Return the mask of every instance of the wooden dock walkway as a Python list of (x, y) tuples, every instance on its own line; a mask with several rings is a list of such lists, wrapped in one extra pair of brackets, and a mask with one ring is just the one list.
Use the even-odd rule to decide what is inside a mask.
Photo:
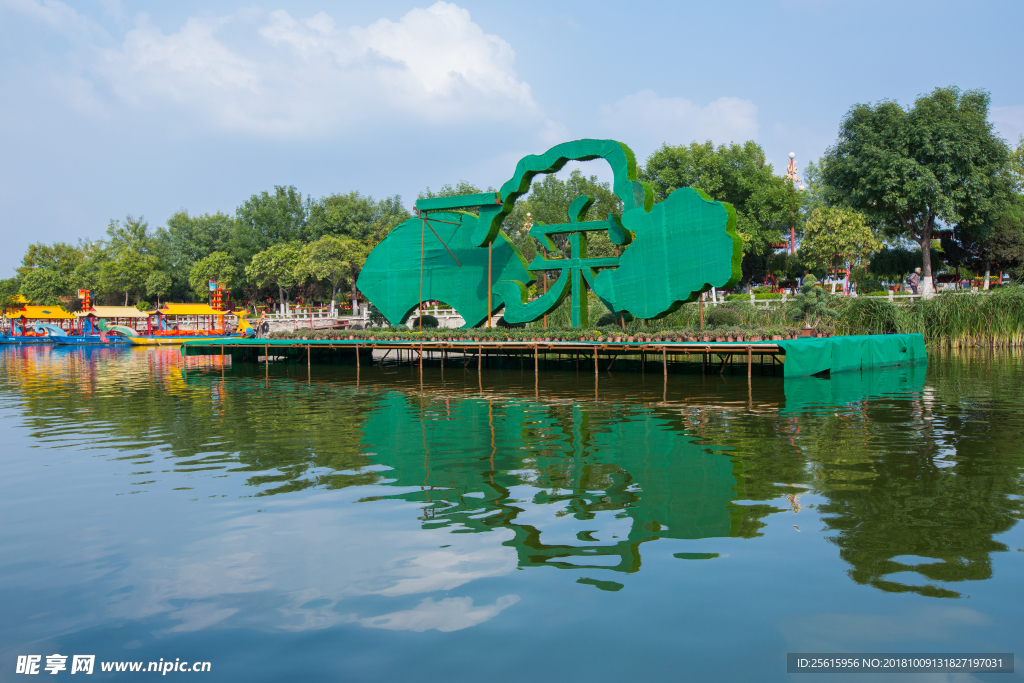
[(734, 374), (737, 368), (745, 367), (748, 377), (752, 377), (756, 364), (759, 374), (775, 374), (785, 361), (785, 350), (775, 342), (613, 342), (553, 341), (549, 342), (499, 341), (314, 340), (238, 339), (234, 340), (200, 340), (182, 345), (182, 355), (230, 355), (233, 362), (256, 363), (286, 362), (290, 363), (368, 365), (387, 363), (469, 368), (516, 367), (525, 370), (531, 365), (535, 374), (543, 369), (565, 369), (610, 371), (619, 363), (619, 369), (645, 372), (696, 371), (698, 367), (702, 374), (724, 374), (727, 368)]

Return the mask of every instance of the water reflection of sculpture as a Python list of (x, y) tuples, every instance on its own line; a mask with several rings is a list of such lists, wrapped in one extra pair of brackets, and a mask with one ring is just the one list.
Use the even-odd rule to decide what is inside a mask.
[[(635, 573), (641, 566), (640, 544), (661, 538), (698, 539), (738, 535), (744, 511), (731, 503), (736, 485), (732, 459), (695, 444), (677, 424), (646, 410), (605, 406), (539, 405), (523, 401), (495, 402), (469, 399), (441, 404), (429, 398), (393, 393), (386, 395), (363, 428), (364, 447), (376, 453), (374, 460), (390, 467), (397, 486), (418, 488), (399, 497), (424, 504), (424, 524), (449, 526), (470, 531), (512, 530), (520, 566), (593, 567)], [(617, 512), (617, 517), (631, 520), (627, 535), (617, 540), (592, 538), (601, 528), (578, 531), (579, 544), (543, 542), (543, 531), (519, 518), (533, 505), (565, 505), (559, 512), (584, 522), (607, 510)], [(617, 557), (615, 565), (594, 565), (586, 558)], [(532, 492), (532, 501), (516, 500), (524, 490)], [(689, 556), (703, 558), (714, 555), (695, 553)]]

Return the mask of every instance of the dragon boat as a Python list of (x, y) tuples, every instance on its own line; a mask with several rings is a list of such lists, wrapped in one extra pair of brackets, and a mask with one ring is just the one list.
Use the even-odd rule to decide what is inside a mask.
[(54, 336), (65, 335), (74, 330), (73, 323), (75, 316), (58, 306), (40, 306), (24, 304), (9, 307), (4, 311), (4, 316), (10, 324), (9, 334), (0, 335), (0, 344), (52, 344)]
[[(99, 330), (104, 333), (120, 335), (133, 345), (146, 346), (158, 346), (179, 345), (187, 341), (219, 339), (228, 339), (255, 335), (255, 330), (248, 322), (243, 311), (231, 311), (216, 309), (206, 304), (178, 304), (170, 303), (152, 312), (146, 313), (147, 327), (145, 334), (132, 327), (119, 324), (109, 324), (101, 318), (97, 324)], [(237, 319), (237, 329), (231, 333), (226, 330), (226, 319), (229, 315)]]

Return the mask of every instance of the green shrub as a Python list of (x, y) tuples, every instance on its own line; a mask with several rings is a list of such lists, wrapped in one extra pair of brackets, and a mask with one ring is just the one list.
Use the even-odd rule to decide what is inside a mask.
[(425, 329), (433, 329), (439, 327), (439, 322), (436, 317), (429, 315), (424, 315), (419, 318), (414, 318), (409, 320), (407, 329), (415, 330), (420, 328)]
[(740, 316), (737, 311), (731, 308), (721, 306), (707, 314), (706, 322), (711, 326), (716, 327), (730, 327), (739, 326), (741, 322)]
[(620, 317), (621, 315), (626, 323), (634, 322), (634, 318), (630, 313), (626, 312), (619, 314), (609, 313), (602, 314), (595, 325), (599, 328), (614, 326), (621, 326)]
[(368, 309), (368, 321), (371, 326), (378, 327), (382, 326), (387, 322), (385, 318), (377, 308), (371, 304)]

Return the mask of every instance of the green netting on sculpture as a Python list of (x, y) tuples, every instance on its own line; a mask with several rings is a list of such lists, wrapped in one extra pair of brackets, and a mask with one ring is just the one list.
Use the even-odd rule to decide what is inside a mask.
[[(467, 213), (455, 212), (436, 212), (427, 214), (428, 225), (424, 226), (421, 218), (412, 218), (399, 225), (371, 252), (358, 278), (357, 286), (391, 324), (398, 324), (420, 303), (421, 249), (422, 253), (422, 300), (427, 301), (438, 300), (452, 306), (465, 320), (465, 327), (475, 327), (487, 318), (488, 249), (474, 246), (470, 237), (477, 223), (477, 217)], [(528, 284), (533, 281), (525, 266), (525, 261), (516, 247), (502, 233), (494, 242), (492, 248), (492, 280), (517, 280)], [(504, 304), (500, 296), (492, 296), (492, 313)]]
[[(741, 278), (742, 242), (736, 231), (736, 213), (729, 204), (712, 201), (707, 195), (689, 188), (678, 190), (660, 204), (654, 204), (652, 187), (637, 180), (636, 157), (626, 145), (613, 140), (584, 139), (560, 144), (539, 155), (526, 156), (518, 163), (514, 174), (489, 205), (491, 194), (424, 201), (421, 210), (471, 202), (480, 206), (479, 217), (456, 211), (425, 212), (432, 230), (424, 228), (421, 218), (410, 219), (393, 230), (370, 255), (358, 280), (358, 286), (392, 324), (399, 322), (423, 299), (443, 301), (453, 306), (472, 327), (486, 319), (489, 283), (492, 313), (504, 304), (506, 321), (516, 323), (533, 321), (555, 309), (568, 295), (572, 300), (572, 325), (587, 326), (586, 289), (592, 289), (613, 312), (628, 312), (639, 319), (663, 316), (712, 287), (729, 287)], [(570, 250), (566, 258), (552, 258), (539, 254), (527, 268), (520, 252), (499, 229), (517, 199), (527, 193), (535, 175), (557, 172), (572, 160), (605, 159), (613, 171), (613, 192), (624, 203), (621, 217), (610, 213), (606, 221), (579, 221), (594, 200), (583, 195), (572, 200), (564, 225), (534, 225), (529, 233), (546, 251), (558, 253), (550, 236), (563, 234)], [(612, 243), (627, 248), (619, 257), (587, 258), (587, 232), (606, 231)], [(528, 271), (561, 271), (552, 289), (530, 302), (527, 288), (534, 280)], [(494, 245), (493, 268), (490, 283), (487, 278), (487, 244)]]
[(528, 192), (535, 175), (559, 172), (569, 161), (586, 161), (602, 158), (608, 162), (613, 172), (613, 192), (623, 202), (625, 211), (635, 207), (649, 208), (653, 203), (653, 192), (649, 184), (638, 182), (635, 155), (625, 144), (613, 140), (583, 139), (559, 144), (539, 155), (529, 155), (519, 161), (513, 177), (502, 185), (500, 192), (503, 205), (481, 208), (480, 221), (473, 236), (474, 244), (484, 246), (493, 240), (500, 231), (501, 223), (511, 211), (516, 201)]
[(624, 211), (621, 220), (626, 229), (634, 234), (633, 244), (621, 255), (618, 269), (601, 271), (595, 278), (594, 291), (617, 312), (628, 312), (638, 318), (656, 318), (669, 312), (682, 303), (695, 300), (698, 295), (714, 286), (725, 288), (733, 285), (741, 276), (742, 242), (735, 230), (735, 212), (731, 205), (711, 201), (692, 188), (683, 188), (672, 193), (665, 201), (655, 205), (649, 213), (639, 209)]

